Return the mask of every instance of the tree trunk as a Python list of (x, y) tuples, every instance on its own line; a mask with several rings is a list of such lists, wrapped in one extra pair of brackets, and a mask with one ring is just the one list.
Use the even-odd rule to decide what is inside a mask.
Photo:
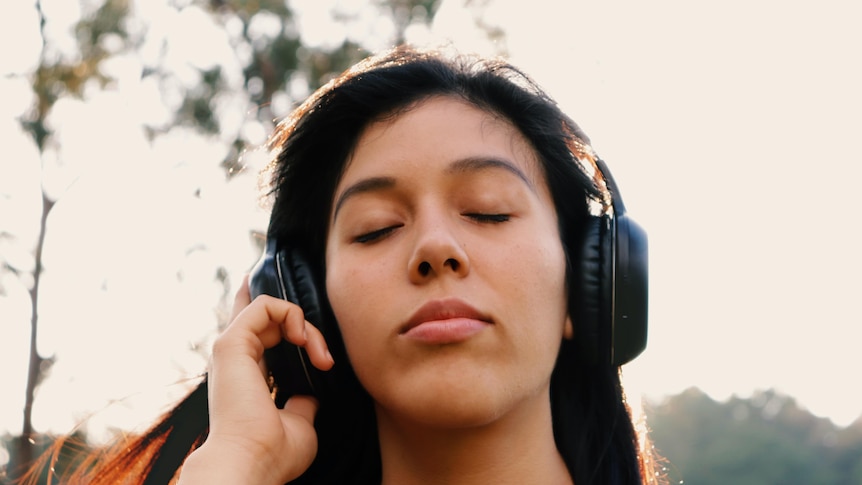
[(40, 280), (42, 271), (42, 253), (47, 227), (47, 218), (55, 203), (42, 191), (42, 210), (39, 236), (35, 251), (35, 266), (33, 274), (33, 284), (30, 290), (31, 308), (31, 326), (28, 374), (25, 393), (25, 401), (23, 411), (23, 420), (21, 436), (17, 443), (16, 462), (10, 469), (13, 480), (32, 466), (36, 438), (32, 423), (32, 413), (35, 391), (42, 379), (44, 370), (43, 366), (46, 360), (39, 355), (37, 347), (38, 323), (38, 301)]

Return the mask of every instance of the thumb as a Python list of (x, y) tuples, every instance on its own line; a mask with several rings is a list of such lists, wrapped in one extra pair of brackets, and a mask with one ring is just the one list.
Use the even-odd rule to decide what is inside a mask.
[(319, 403), (314, 397), (306, 395), (296, 395), (289, 398), (285, 404), (283, 412), (300, 416), (313, 426), (316, 413), (319, 407)]
[(313, 425), (315, 416), (319, 406), (318, 401), (310, 396), (298, 395), (290, 397), (284, 407), (279, 412), (286, 428), (288, 438), (290, 443), (287, 444), (294, 458), (285, 478), (289, 481), (304, 473), (313, 461), (317, 453), (317, 437)]

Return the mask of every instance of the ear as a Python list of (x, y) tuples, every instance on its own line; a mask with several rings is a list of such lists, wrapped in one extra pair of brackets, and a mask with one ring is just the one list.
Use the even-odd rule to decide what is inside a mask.
[(563, 334), (563, 338), (567, 340), (572, 340), (574, 337), (574, 329), (572, 321), (570, 315), (567, 315), (564, 325)]

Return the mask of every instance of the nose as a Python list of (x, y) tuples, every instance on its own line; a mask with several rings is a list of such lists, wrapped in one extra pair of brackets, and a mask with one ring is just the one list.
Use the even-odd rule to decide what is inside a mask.
[(418, 284), (426, 282), (434, 278), (449, 274), (453, 276), (464, 277), (470, 272), (470, 262), (467, 254), (451, 224), (438, 219), (419, 226), (415, 243), (408, 267), (411, 282)]

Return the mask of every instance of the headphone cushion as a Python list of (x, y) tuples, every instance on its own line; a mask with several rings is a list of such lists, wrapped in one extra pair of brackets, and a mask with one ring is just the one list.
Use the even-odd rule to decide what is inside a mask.
[(319, 292), (314, 282), (313, 272), (307, 261), (296, 248), (286, 248), (278, 253), (279, 263), (282, 270), (285, 292), (284, 298), (297, 304), (303, 309), (305, 319), (320, 329), (323, 323)]
[(605, 357), (600, 350), (602, 320), (605, 313), (603, 306), (607, 303), (604, 295), (607, 282), (608, 258), (607, 236), (609, 219), (605, 216), (599, 217), (594, 216), (587, 219), (581, 246), (579, 266), (572, 276), (578, 280), (575, 286), (575, 302), (574, 309), (577, 313), (575, 324), (576, 331), (575, 338), (579, 343), (579, 347), (589, 362), (597, 362)]

